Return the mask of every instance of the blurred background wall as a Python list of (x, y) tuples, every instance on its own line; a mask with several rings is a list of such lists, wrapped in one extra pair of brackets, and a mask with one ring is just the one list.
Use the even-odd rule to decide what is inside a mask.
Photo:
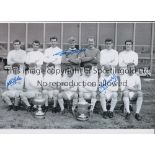
[(129, 39), (133, 40), (134, 44), (133, 48), (139, 55), (139, 66), (150, 66), (153, 73), (155, 73), (155, 34), (154, 23), (0, 23), (0, 58), (3, 58), (4, 62), (6, 62), (7, 52), (13, 48), (12, 44), (13, 40), (17, 39), (21, 40), (22, 44), (22, 48), (28, 51), (31, 47), (32, 40), (39, 40), (41, 43), (41, 49), (45, 50), (45, 48), (49, 47), (50, 43), (49, 38), (52, 36), (58, 36), (58, 45), (63, 49), (69, 48), (68, 47), (67, 41), (70, 36), (74, 36), (77, 40), (77, 47), (82, 48), (87, 47), (87, 38), (92, 35), (95, 39), (96, 45), (100, 50), (104, 48), (104, 41), (106, 38), (110, 38), (114, 40), (114, 48), (119, 52), (124, 49), (124, 44), (125, 40)]

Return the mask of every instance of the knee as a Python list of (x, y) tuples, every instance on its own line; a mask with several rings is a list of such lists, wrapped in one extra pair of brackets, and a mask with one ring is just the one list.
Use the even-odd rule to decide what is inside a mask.
[(53, 94), (54, 97), (57, 97), (59, 93), (59, 91), (54, 91)]
[(62, 93), (59, 93), (58, 95), (58, 99), (62, 99), (63, 97)]
[(93, 92), (92, 94), (92, 98), (96, 98), (96, 94), (97, 96), (96, 92)]
[(15, 95), (15, 97), (20, 97), (20, 92), (16, 92)]
[(123, 93), (123, 97), (129, 97), (129, 92), (128, 91), (124, 91)]
[(46, 98), (51, 98), (52, 99), (55, 95), (54, 96), (53, 92), (50, 92), (44, 96), (48, 97)]
[(84, 93), (83, 92), (79, 92), (79, 97), (82, 98), (84, 97)]
[(75, 93), (73, 98), (76, 99), (78, 98), (78, 94), (76, 93)]
[(138, 93), (137, 91), (138, 97), (143, 97), (143, 95), (142, 91), (138, 91)]
[(4, 93), (6, 92), (2, 93), (2, 98), (3, 100), (6, 96), (6, 93)]
[(21, 99), (24, 98), (24, 93), (22, 91), (19, 95), (19, 96)]
[(47, 96), (48, 92), (47, 90), (43, 90), (42, 92), (45, 96), (46, 94)]
[(105, 94), (101, 93), (100, 94), (100, 99), (105, 99), (106, 98)]
[(28, 96), (23, 92), (21, 92), (19, 96), (20, 97), (22, 101), (28, 100)]
[(117, 92), (113, 92), (112, 97), (112, 98), (116, 99), (118, 95)]

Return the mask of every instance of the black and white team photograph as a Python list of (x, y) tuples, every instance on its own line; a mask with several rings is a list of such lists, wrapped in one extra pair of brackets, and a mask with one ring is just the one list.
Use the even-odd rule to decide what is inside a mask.
[(0, 23), (0, 129), (155, 129), (155, 34), (155, 22), (60, 22), (35, 22), (23, 23), (10, 22), (8, 23)]

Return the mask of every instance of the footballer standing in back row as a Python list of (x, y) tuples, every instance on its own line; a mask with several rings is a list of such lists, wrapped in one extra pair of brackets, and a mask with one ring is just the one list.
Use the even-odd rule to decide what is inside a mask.
[(38, 40), (34, 40), (32, 44), (33, 48), (33, 50), (27, 53), (26, 62), (26, 63), (29, 67), (30, 64), (32, 64), (36, 65), (39, 70), (43, 64), (43, 53), (39, 50), (40, 42)]
[(113, 46), (113, 40), (111, 39), (106, 39), (105, 42), (105, 49), (103, 49), (100, 53), (100, 65), (102, 69), (103, 70), (104, 70), (104, 66), (108, 65), (109, 67), (109, 64), (112, 68), (112, 72), (115, 72), (115, 68), (118, 64), (118, 52), (112, 48)]
[(134, 51), (132, 50), (133, 42), (132, 40), (126, 40), (125, 43), (125, 48), (127, 48), (123, 51), (119, 53), (119, 67), (123, 69), (123, 68), (126, 69), (127, 69), (127, 65), (130, 63), (134, 63), (136, 67), (138, 64), (138, 54)]
[(100, 53), (99, 49), (95, 48), (95, 42), (94, 37), (89, 37), (88, 40), (88, 48), (82, 53), (84, 53), (84, 57), (81, 58), (82, 62), (82, 65), (85, 65), (87, 63), (92, 64), (93, 67), (97, 67), (98, 62), (99, 64), (99, 59)]
[(26, 60), (26, 53), (25, 51), (21, 49), (21, 41), (19, 40), (14, 40), (13, 43), (14, 50), (9, 51), (8, 53), (7, 60), (7, 64), (12, 66), (14, 63), (18, 63), (20, 66), (20, 71), (22, 71), (23, 73), (24, 67), (25, 69), (24, 64)]
[(71, 65), (73, 66), (73, 70), (74, 74), (80, 74), (80, 68), (82, 60), (80, 60), (84, 57), (84, 53), (80, 51), (80, 50), (76, 48), (76, 38), (72, 37), (71, 36), (68, 40), (68, 42), (69, 48), (63, 52), (62, 60), (62, 64), (64, 68), (64, 72), (65, 71), (65, 67), (69, 65), (69, 66)]
[(44, 56), (43, 60), (45, 68), (47, 67), (49, 63), (53, 63), (55, 66), (55, 71), (57, 68), (60, 72), (61, 70), (61, 61), (62, 57), (59, 55), (56, 54), (62, 51), (62, 49), (61, 49), (57, 46), (58, 42), (58, 38), (55, 36), (52, 37), (50, 37), (50, 40), (51, 46), (44, 51)]

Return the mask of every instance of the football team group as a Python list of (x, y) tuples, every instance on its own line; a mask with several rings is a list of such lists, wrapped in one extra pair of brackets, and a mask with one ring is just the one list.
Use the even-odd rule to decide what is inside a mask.
[[(58, 47), (58, 38), (54, 36), (50, 38), (50, 47), (41, 52), (40, 47), (40, 43), (38, 40), (34, 40), (32, 44), (33, 49), (28, 52), (21, 49), (21, 40), (16, 40), (13, 42), (14, 50), (9, 51), (7, 58), (7, 63), (10, 68), (6, 81), (6, 89), (2, 94), (2, 99), (8, 106), (8, 111), (13, 110), (17, 111), (21, 102), (24, 104), (28, 112), (36, 111), (37, 109), (36, 105), (32, 102), (35, 97), (41, 93), (46, 99), (45, 103), (42, 107), (44, 112), (50, 111), (49, 104), (51, 103), (50, 100), (53, 100), (52, 109), (51, 111), (55, 111), (59, 105), (61, 114), (66, 113), (65, 100), (71, 108), (72, 112), (74, 112), (76, 107), (79, 103), (82, 104), (89, 103), (90, 107), (89, 112), (93, 114), (94, 108), (97, 101), (99, 101), (101, 105), (103, 113), (102, 114), (104, 119), (114, 117), (114, 110), (118, 101), (118, 94), (121, 94), (121, 99), (126, 111), (125, 118), (129, 121), (131, 114), (131, 110), (130, 103), (133, 99), (136, 102), (135, 119), (139, 121), (142, 119), (140, 112), (143, 101), (143, 95), (141, 89), (141, 80), (135, 69), (138, 64), (138, 54), (132, 50), (133, 43), (132, 40), (125, 40), (125, 49), (119, 53), (113, 48), (113, 39), (105, 39), (105, 48), (100, 51), (100, 50), (95, 47), (95, 39), (92, 37), (88, 37), (88, 47), (84, 49), (77, 49), (76, 38), (72, 37), (68, 38), (68, 44), (69, 48), (64, 51)], [(123, 75), (116, 72), (116, 69), (127, 70)], [(36, 74), (35, 70), (39, 70), (41, 74)], [(106, 106), (110, 103), (110, 108)], [(97, 69), (97, 73), (93, 71)], [(58, 73), (54, 71), (61, 71)]]

